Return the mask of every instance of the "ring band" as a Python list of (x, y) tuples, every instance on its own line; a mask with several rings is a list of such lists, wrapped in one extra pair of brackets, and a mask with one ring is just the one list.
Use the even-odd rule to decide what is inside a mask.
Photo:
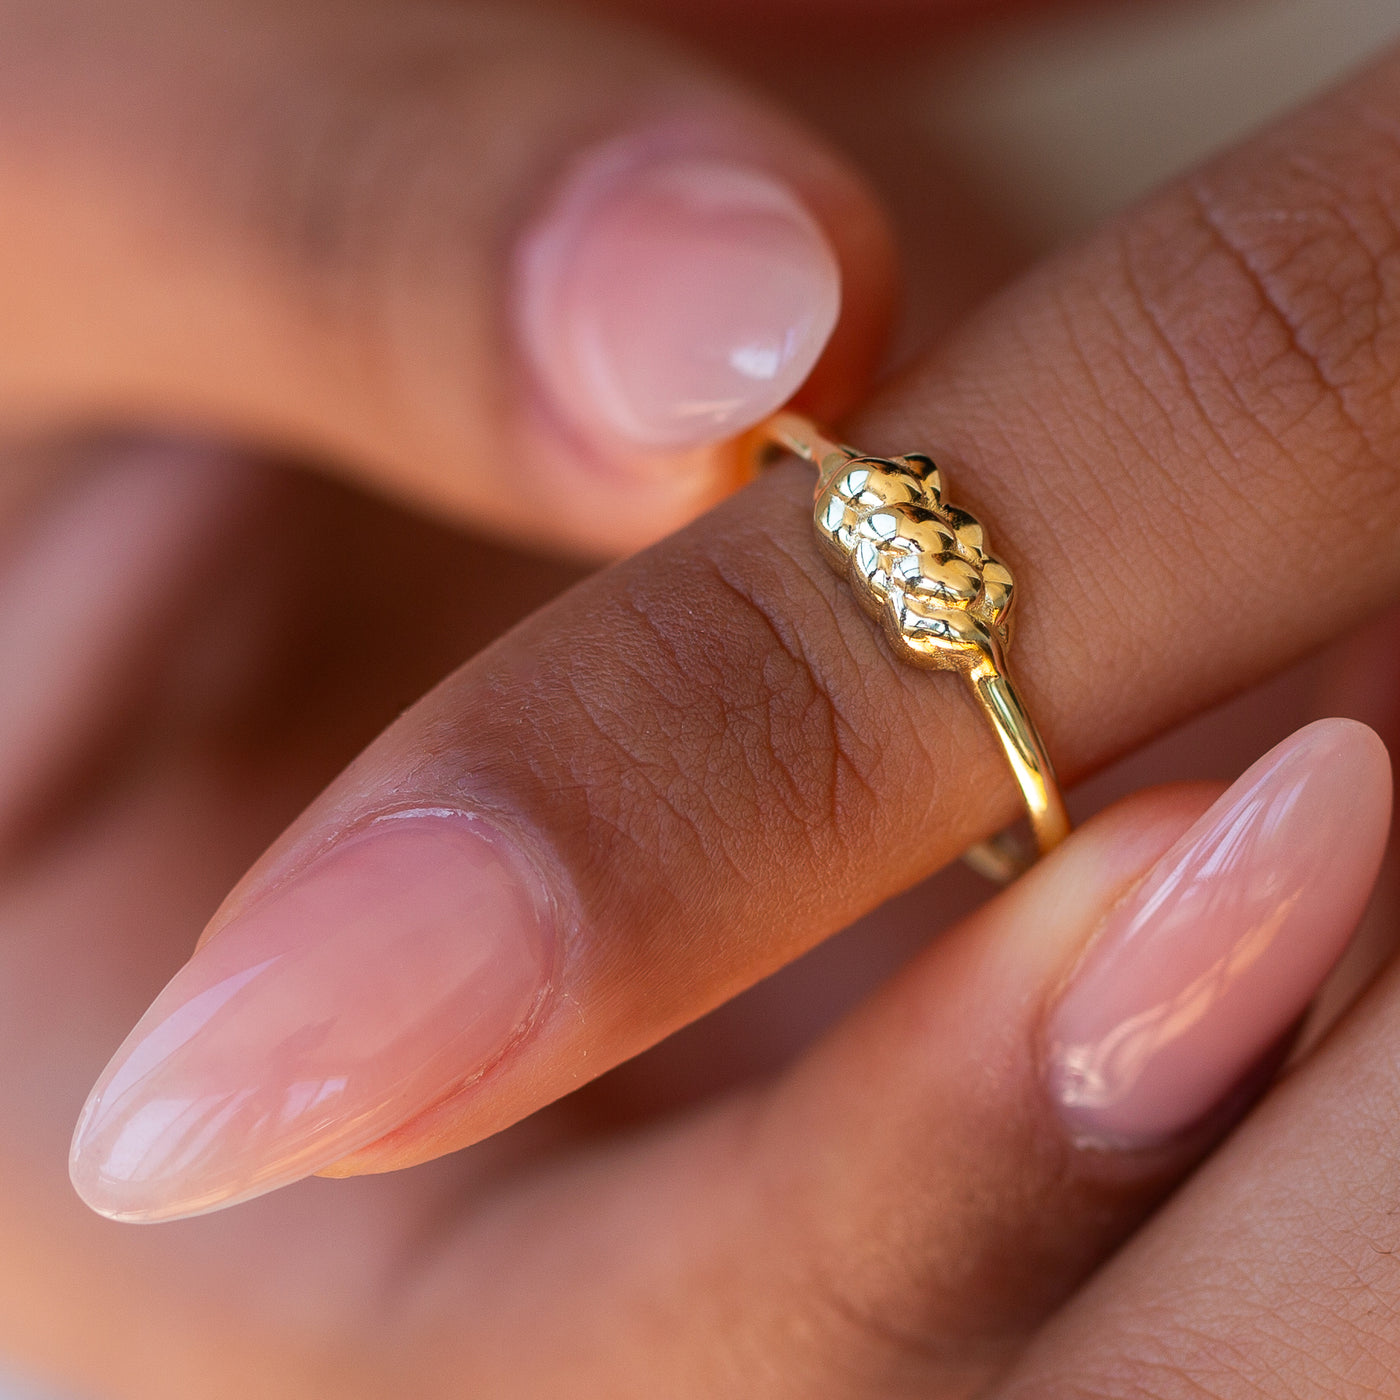
[[(944, 480), (931, 458), (918, 452), (887, 458), (869, 456), (833, 440), (803, 416), (784, 410), (757, 426), (751, 440), (759, 453), (786, 450), (818, 466), (813, 526), (825, 557), (851, 584), (864, 609), (879, 620), (897, 656), (911, 665), (962, 672), (997, 735), (1023, 796), (1038, 852), (1044, 855), (1063, 840), (1071, 829), (1060, 789), (1044, 746), (1005, 665), (1015, 587), (1010, 570), (986, 550), (985, 532), (974, 516), (944, 500)], [(1003, 836), (975, 847), (964, 857), (980, 872), (1000, 881), (1012, 878), (1029, 864)]]

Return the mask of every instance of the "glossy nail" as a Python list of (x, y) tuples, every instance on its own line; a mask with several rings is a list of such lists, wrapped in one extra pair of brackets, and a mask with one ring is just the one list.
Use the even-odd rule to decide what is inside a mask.
[(1049, 1084), (1055, 1102), (1077, 1138), (1135, 1148), (1167, 1140), (1209, 1114), (1295, 1023), (1346, 946), (1369, 897), (1384, 849), (1391, 799), (1390, 769), (1385, 748), (1371, 730), (1349, 720), (1324, 720), (1300, 730), (1249, 769), (1163, 858), (1101, 928), (1048, 1023)]
[(577, 168), (564, 191), (524, 243), (518, 267), (518, 329), (526, 358), (554, 411), (607, 450), (677, 449), (715, 442), (751, 425), (785, 403), (811, 371), (836, 323), (840, 300), (840, 268), (825, 234), (792, 189), (764, 170), (713, 157), (642, 158), (624, 146), (610, 146)]
[(498, 834), (471, 818), (433, 812), (387, 817), (348, 837), (240, 912), (206, 942), (156, 999), (99, 1079), (80, 1117), (70, 1158), (71, 1179), (82, 1198), (99, 1213), (125, 1221), (156, 1221), (197, 1214), (244, 1200), (314, 1173), (368, 1144), (480, 1073), (529, 1023), (551, 975), (554, 943), (548, 902), (531, 870)]

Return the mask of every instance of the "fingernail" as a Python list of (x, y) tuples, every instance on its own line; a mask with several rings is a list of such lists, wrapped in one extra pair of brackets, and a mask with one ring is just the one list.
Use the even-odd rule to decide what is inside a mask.
[(1167, 1140), (1203, 1119), (1240, 1082), (1301, 1015), (1345, 947), (1364, 909), (1382, 857), (1390, 811), (1391, 781), (1386, 749), (1371, 730), (1350, 720), (1323, 720), (1295, 733), (1248, 770), (1155, 866), (1139, 887), (1107, 918), (1048, 1023), (1049, 1090), (1075, 1137), (1121, 1147), (1145, 1147)]
[(146, 1222), (194, 1215), (238, 1202), (310, 1175), (374, 1140), (474, 1077), (527, 1026), (552, 973), (553, 940), (546, 901), (536, 879), (502, 837), (464, 815), (421, 813), (384, 818), (348, 838), (240, 913), (206, 942), (160, 994), (102, 1074), (81, 1114), (69, 1162), (73, 1184), (89, 1206), (111, 1219)]
[(642, 159), (612, 145), (576, 170), (550, 211), (523, 243), (518, 272), (520, 338), (536, 377), (556, 412), (604, 446), (639, 449), (678, 449), (714, 442), (752, 425), (785, 403), (812, 370), (837, 321), (841, 273), (824, 232), (793, 190), (764, 170), (717, 158)]

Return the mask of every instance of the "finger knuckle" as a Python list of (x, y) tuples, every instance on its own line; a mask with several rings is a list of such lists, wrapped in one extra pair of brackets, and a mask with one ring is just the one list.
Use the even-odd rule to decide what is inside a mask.
[(1120, 267), (1135, 314), (1149, 328), (1144, 350), (1134, 357), (1138, 381), (1154, 386), (1162, 402), (1181, 445), (1209, 466), (1240, 509), (1275, 525), (1296, 516), (1300, 466), (1327, 459), (1327, 510), (1332, 521), (1364, 528), (1380, 509), (1392, 518), (1400, 504), (1400, 480), (1393, 465), (1400, 442), (1400, 191), (1378, 175), (1373, 149), (1380, 138), (1348, 120), (1337, 159), (1269, 150), (1203, 173), (1154, 206), (1149, 216), (1120, 225)]

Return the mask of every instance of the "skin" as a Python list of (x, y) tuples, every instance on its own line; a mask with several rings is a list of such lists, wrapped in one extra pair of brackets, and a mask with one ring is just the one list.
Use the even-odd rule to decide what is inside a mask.
[[(807, 477), (785, 466), (652, 549), (534, 610), (566, 579), (512, 547), (468, 537), (307, 473), (254, 464), (245, 455), (173, 453), (167, 467), (200, 484), (145, 587), (123, 598), (94, 650), (80, 632), (45, 634), (45, 655), (72, 644), (63, 691), (107, 702), (58, 707), (40, 698), (35, 761), (0, 797), (4, 1106), (11, 1131), (0, 1150), (0, 1314), (8, 1348), (31, 1367), (94, 1393), (187, 1396), (1328, 1394), (1396, 1391), (1384, 1166), (1394, 1158), (1394, 978), (1385, 978), (1144, 1230), (1122, 1244), (1229, 1124), (1129, 1157), (1075, 1150), (1045, 1109), (1033, 1028), (1100, 912), (1207, 806), (1215, 788), (1167, 789), (1110, 811), (1025, 882), (924, 950), (887, 986), (779, 1072), (784, 1045), (809, 1041), (811, 1026), (774, 1024), (739, 1065), (723, 1063), (724, 1022), (688, 1034), (689, 1082), (664, 1060), (639, 1061), (531, 1117), (582, 1079), (639, 1053), (952, 859), (1013, 812), (1013, 794), (972, 710), (950, 686), (898, 670), (873, 633), (843, 617), (840, 586), (809, 547)], [(1072, 780), (1154, 733), (1331, 643), (1400, 594), (1394, 59), (1010, 286), (881, 391), (849, 428), (874, 449), (918, 443), (949, 466), (1050, 608), (1026, 609), (1016, 662), (1056, 754)], [(421, 402), (396, 399), (308, 308), (343, 312), (379, 348), (383, 324), (354, 301), (366, 281), (333, 250), (387, 245), (356, 227), (312, 261), (307, 244), (270, 244), (235, 187), (228, 206), (177, 177), (220, 121), (174, 121), (202, 84), (159, 88), (145, 128), (112, 118), (136, 111), (140, 69), (110, 59), (158, 33), (170, 53), (208, 55), (210, 33), (182, 28), (175, 11), (139, 7), (86, 40), (104, 78), (93, 91), (43, 44), (36, 10), (5, 8), (27, 83), (5, 88), (30, 121), (0, 123), (8, 142), (32, 141), (24, 199), (4, 199), (9, 337), (0, 394), (16, 413), (9, 552), (112, 474), (150, 469), (149, 449), (29, 444), (119, 407), (124, 421), (196, 422), (242, 440), (325, 458), (334, 473), (501, 532), (511, 527), (489, 470), (494, 453), (518, 450), (512, 422), (473, 412), (492, 402), (491, 307), (477, 307), (487, 253), (580, 130), (613, 117), (614, 62), (697, 81), (679, 59), (589, 30), (606, 62), (535, 120), (526, 169), (488, 173), (466, 260), (440, 269), (463, 296), (461, 341), (390, 280), (393, 324), (408, 324), (392, 385), (427, 385)], [(260, 850), (314, 798), (288, 839), (336, 825), (417, 783), (423, 796), (484, 773), (499, 808), (539, 833), (576, 891), (588, 935), (574, 990), (590, 1017), (558, 1015), (470, 1096), (441, 1105), (344, 1169), (381, 1173), (479, 1140), (477, 1148), (407, 1174), (308, 1183), (224, 1215), (146, 1231), (111, 1226), (82, 1211), (60, 1165), (75, 1111), (101, 1063), (190, 947), (192, 932)], [(832, 221), (854, 276), (888, 282), (871, 207), (830, 159), (744, 97), (725, 128), (769, 151)], [(551, 32), (478, 12), (414, 10), (490, 60)], [(812, 391), (837, 414), (859, 386), (878, 327), (847, 324)], [(368, 5), (340, 29), (336, 62), (311, 66), (353, 96), (352, 58), (400, 31)], [(183, 262), (173, 309), (135, 298), (159, 249), (152, 206), (176, 220)], [(332, 783), (335, 772), (394, 716), (464, 657), (479, 652)], [(302, 48), (265, 44), (298, 83), (323, 12), (308, 10)], [(189, 318), (246, 307), (225, 335), (190, 347)], [(95, 563), (83, 584), (95, 601), (131, 576), (127, 561)], [(639, 980), (637, 931), (675, 888)], [(444, 372), (462, 373), (469, 404), (439, 419)], [(828, 1178), (794, 1174), (793, 1160), (845, 1153)], [(447, 164), (471, 137), (444, 117)], [(650, 723), (615, 723), (624, 695)], [(1190, 538), (1163, 528), (1190, 502)], [(44, 11), (81, 30), (87, 10)], [(973, 1070), (995, 1066), (990, 1103)], [(1371, 718), (1392, 726), (1382, 685)]]

